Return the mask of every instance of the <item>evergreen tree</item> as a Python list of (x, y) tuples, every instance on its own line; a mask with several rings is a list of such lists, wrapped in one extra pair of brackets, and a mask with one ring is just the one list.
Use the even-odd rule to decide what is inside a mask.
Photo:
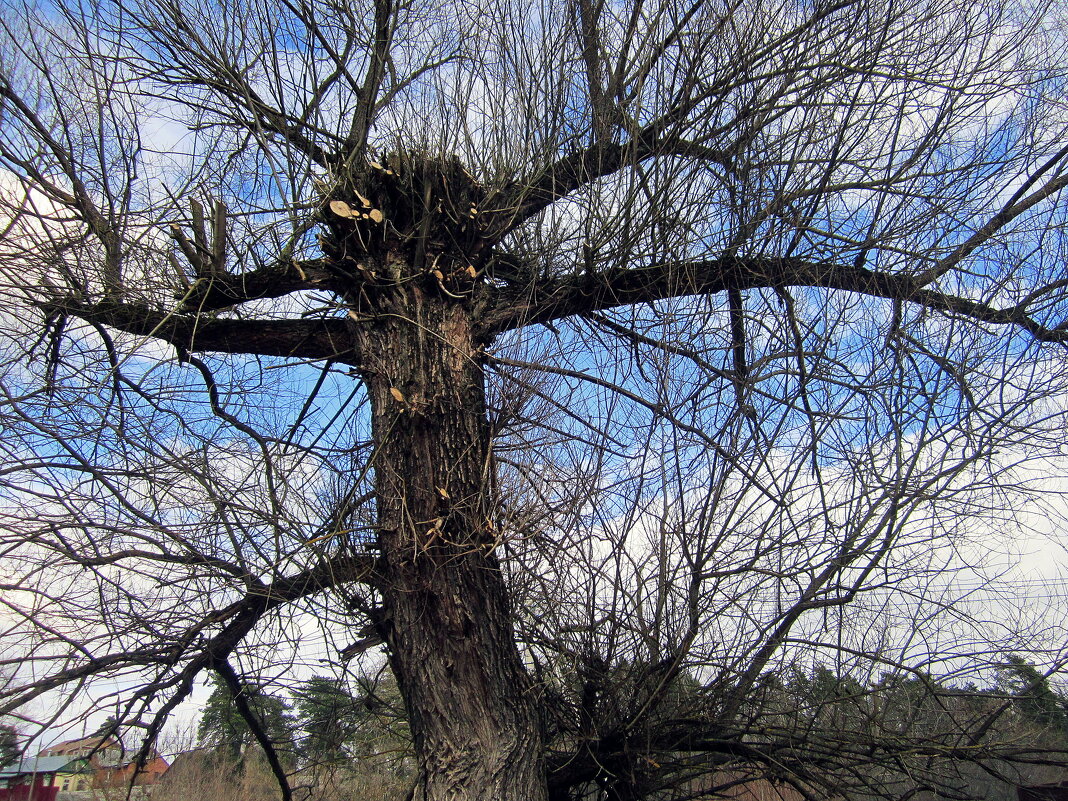
[[(214, 688), (205, 705), (198, 730), (200, 743), (215, 748), (219, 753), (240, 759), (248, 747), (256, 741), (248, 722), (241, 714), (227, 685), (216, 675), (213, 679)], [(283, 700), (268, 694), (259, 686), (247, 683), (242, 690), (244, 697), (262, 729), (275, 746), (291, 744), (293, 739), (293, 720), (289, 713), (289, 705)]]
[(329, 764), (345, 759), (347, 747), (360, 726), (361, 704), (345, 687), (341, 680), (322, 676), (314, 676), (299, 687), (294, 694), (294, 703), (299, 724), (304, 734), (301, 750), (303, 756), (310, 762), (318, 764)]
[(998, 689), (1007, 694), (1014, 696), (1016, 709), (1025, 717), (1045, 729), (1068, 734), (1068, 716), (1065, 711), (1066, 701), (1052, 689), (1047, 675), (1042, 673), (1037, 667), (1018, 654), (1010, 654), (998, 677)]
[(102, 740), (108, 738), (117, 737), (120, 723), (116, 716), (110, 714), (105, 721), (92, 732), (90, 736), (95, 737), (100, 737)]
[(0, 724), (0, 769), (18, 761), (22, 754), (19, 732), (15, 727), (9, 724)]

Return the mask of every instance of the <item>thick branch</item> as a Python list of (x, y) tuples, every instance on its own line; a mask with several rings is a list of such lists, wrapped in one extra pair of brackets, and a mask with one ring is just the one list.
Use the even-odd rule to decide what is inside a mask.
[(730, 157), (725, 151), (665, 134), (666, 129), (676, 120), (672, 115), (649, 125), (628, 141), (621, 143), (601, 142), (557, 160), (531, 182), (513, 185), (506, 191), (505, 199), (500, 205), (507, 210), (507, 220), (497, 233), (497, 239), (549, 206), (583, 186), (655, 156), (671, 155), (702, 160), (729, 167)]
[(213, 311), (253, 300), (277, 298), (299, 291), (333, 290), (332, 282), (336, 277), (323, 269), (321, 262), (315, 262), (267, 265), (252, 271), (235, 275), (227, 274), (218, 274), (197, 281), (182, 298), (184, 309), (192, 311)]
[(286, 773), (281, 763), (273, 742), (269, 736), (249, 703), (240, 679), (227, 660), (221, 660), (214, 666), (216, 671), (225, 681), (234, 704), (262, 749), (270, 767), (277, 780), (283, 801), (291, 801), (292, 793)]
[(727, 257), (717, 259), (680, 263), (657, 264), (642, 268), (609, 270), (601, 273), (579, 275), (556, 281), (500, 290), (496, 301), (483, 317), (480, 335), (488, 340), (506, 330), (619, 307), (676, 297), (713, 294), (729, 290), (803, 286), (836, 289), (887, 299), (904, 301), (993, 324), (1019, 326), (1041, 341), (1068, 342), (1068, 323), (1049, 327), (1029, 317), (1019, 305), (1002, 309), (987, 304), (923, 288), (919, 280), (909, 275), (874, 272), (858, 266), (790, 259)]
[(197, 315), (167, 313), (144, 306), (125, 303), (104, 302), (92, 304), (72, 298), (41, 303), (42, 308), (50, 314), (71, 316), (136, 335), (165, 341), (184, 351), (253, 354), (304, 359), (330, 359), (344, 363), (352, 363), (352, 342), (348, 321), (338, 318), (311, 320), (251, 320), (219, 319)]

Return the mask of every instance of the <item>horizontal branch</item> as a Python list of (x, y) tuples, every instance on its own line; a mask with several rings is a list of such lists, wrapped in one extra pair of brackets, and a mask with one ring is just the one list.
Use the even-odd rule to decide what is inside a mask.
[(920, 280), (910, 275), (875, 272), (858, 266), (792, 259), (725, 257), (702, 261), (661, 263), (642, 268), (624, 268), (499, 289), (496, 300), (482, 318), (480, 334), (488, 340), (502, 332), (533, 324), (676, 297), (714, 294), (732, 289), (783, 288), (801, 286), (834, 289), (910, 303), (992, 324), (1020, 327), (1041, 341), (1068, 343), (1068, 322), (1049, 327), (1031, 318), (1018, 306), (1002, 308), (924, 288)]
[(252, 354), (310, 360), (330, 359), (343, 363), (352, 363), (352, 339), (348, 321), (342, 318), (299, 320), (250, 320), (222, 319), (200, 315), (163, 312), (143, 305), (115, 302), (86, 303), (75, 298), (64, 298), (41, 303), (41, 307), (50, 314), (71, 316), (138, 336), (165, 341), (181, 350), (238, 354)]
[(336, 277), (325, 270), (319, 261), (305, 263), (273, 264), (242, 274), (215, 274), (197, 281), (181, 298), (183, 311), (213, 311), (255, 300), (278, 298), (299, 291), (331, 290)]

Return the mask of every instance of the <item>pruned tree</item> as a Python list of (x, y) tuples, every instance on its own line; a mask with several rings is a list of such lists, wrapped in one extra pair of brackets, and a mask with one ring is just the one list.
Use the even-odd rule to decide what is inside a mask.
[[(828, 756), (761, 718), (761, 677), (781, 659), (828, 653), (858, 669), (955, 669), (953, 658), (1011, 649), (1057, 662), (1064, 638), (998, 630), (955, 610), (945, 570), (1022, 516), (1063, 443), (1064, 341), (1068, 341), (1063, 190), (1067, 183), (1059, 5), (855, 0), (803, 3), (401, 3), (12, 0), (0, 21), (0, 159), (4, 167), (3, 568), (5, 710), (88, 688), (152, 737), (206, 670), (221, 676), (234, 697), (300, 673), (293, 663), (312, 657), (344, 661), (382, 642), (404, 698), (424, 799), (564, 799), (593, 787), (608, 798), (691, 791), (693, 775), (743, 763), (813, 787), (850, 759), (888, 758), (915, 745), (898, 737)], [(701, 715), (677, 715), (680, 676), (700, 682)], [(685, 756), (692, 770), (673, 785), (655, 777), (662, 758)], [(241, 710), (270, 756), (271, 740), (247, 703)], [(312, 619), (333, 650), (323, 654), (305, 640)]]

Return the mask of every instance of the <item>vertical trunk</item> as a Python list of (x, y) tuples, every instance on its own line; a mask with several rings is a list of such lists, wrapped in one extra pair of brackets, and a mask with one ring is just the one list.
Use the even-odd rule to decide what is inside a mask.
[(385, 314), (360, 339), (363, 369), (371, 394), (374, 436), (378, 449), (374, 459), (380, 542), (388, 585), (384, 591), (390, 659), (406, 701), (427, 801), (457, 800), (538, 801), (546, 797), (536, 713), (514, 641), (507, 595), (494, 548), (497, 536), (492, 520), (492, 492), (483, 378), (477, 348), (472, 340), (470, 314), (465, 305), (426, 291), (413, 282), (397, 290), (397, 313)]

